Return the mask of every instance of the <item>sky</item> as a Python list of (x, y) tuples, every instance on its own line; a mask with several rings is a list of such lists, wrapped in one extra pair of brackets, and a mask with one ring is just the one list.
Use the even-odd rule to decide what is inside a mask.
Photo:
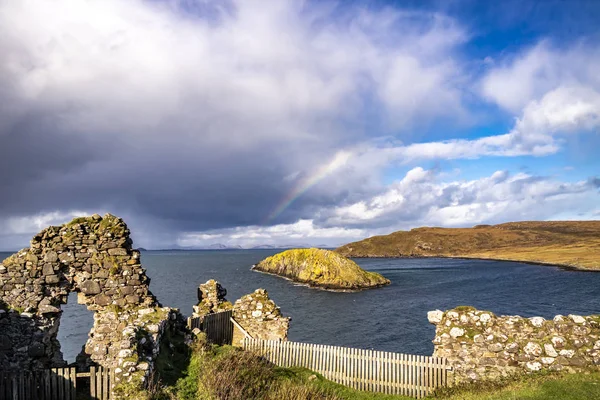
[(523, 220), (600, 220), (600, 2), (594, 0), (488, 1), (117, 0), (0, 0), (0, 251), (26, 247), (31, 237), (46, 226), (64, 223), (77, 216), (109, 212), (123, 218), (130, 227), (135, 245), (151, 249), (206, 246), (216, 243), (235, 246), (302, 244), (335, 246), (367, 237), (422, 226), (460, 227)]

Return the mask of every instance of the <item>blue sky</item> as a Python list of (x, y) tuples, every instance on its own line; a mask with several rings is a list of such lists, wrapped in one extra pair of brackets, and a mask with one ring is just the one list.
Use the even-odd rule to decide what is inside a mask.
[(58, 1), (25, 0), (0, 3), (0, 182), (0, 250), (24, 246), (35, 232), (78, 215), (109, 212), (123, 217), (130, 225), (137, 245), (150, 248), (201, 247), (216, 243), (245, 246), (302, 243), (336, 245), (378, 234), (427, 225), (454, 227), (516, 220), (599, 219), (600, 131), (600, 3), (596, 1), (434, 1), (152, 0)]

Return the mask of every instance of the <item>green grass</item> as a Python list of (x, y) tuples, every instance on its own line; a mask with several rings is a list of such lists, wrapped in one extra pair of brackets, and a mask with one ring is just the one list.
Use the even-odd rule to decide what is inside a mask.
[[(185, 371), (181, 364), (177, 369), (181, 371), (181, 377), (173, 384), (172, 378), (169, 384), (153, 389), (152, 400), (253, 400), (342, 400), (346, 399), (369, 400), (406, 400), (410, 398), (357, 391), (329, 381), (320, 375), (304, 368), (285, 368), (277, 367), (251, 352), (244, 351), (231, 346), (209, 346), (201, 339), (195, 345)], [(164, 385), (167, 381), (161, 372), (161, 380)], [(158, 370), (164, 370), (164, 366), (159, 366)]]
[[(323, 376), (304, 368), (283, 368), (274, 366), (255, 354), (229, 346), (211, 346), (201, 339), (195, 345), (190, 359), (182, 357), (175, 361), (169, 361), (168, 369), (172, 369), (173, 374), (163, 376), (163, 386), (154, 388), (148, 399), (153, 400), (306, 400), (407, 400), (412, 398), (403, 396), (357, 391), (327, 380)], [(567, 400), (600, 399), (600, 369), (589, 373), (571, 374), (543, 373), (505, 379), (501, 381), (477, 383), (438, 390), (430, 399), (449, 400)], [(165, 365), (159, 362), (159, 370), (165, 371)]]
[(542, 374), (527, 376), (497, 383), (485, 383), (448, 389), (439, 392), (436, 399), (451, 400), (569, 400), (600, 399), (600, 371), (590, 373), (570, 374)]

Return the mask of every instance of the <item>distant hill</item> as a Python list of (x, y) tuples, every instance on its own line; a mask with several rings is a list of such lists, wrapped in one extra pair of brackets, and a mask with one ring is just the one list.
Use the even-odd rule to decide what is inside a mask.
[(205, 247), (200, 248), (202, 249), (213, 250), (221, 250), (242, 249), (242, 247), (240, 246), (232, 246), (219, 243), (215, 243), (217, 244), (212, 244)]
[(309, 248), (331, 248), (331, 246), (325, 245), (318, 245), (316, 246), (305, 243), (286, 243), (288, 244), (276, 245), (259, 245), (251, 247), (250, 249), (288, 249)]
[(144, 248), (139, 248), (140, 251), (184, 251), (207, 250), (256, 250), (260, 249), (273, 250), (281, 249), (302, 248), (308, 248), (312, 247), (328, 249), (332, 249), (334, 247), (324, 244), (322, 245), (312, 246), (308, 244), (294, 244), (272, 245), (265, 244), (263, 245), (258, 245), (251, 247), (243, 247), (239, 245), (228, 245), (220, 243), (216, 243), (204, 246), (196, 246), (180, 247), (156, 249), (148, 250)]
[(600, 221), (553, 221), (545, 222), (527, 221), (506, 223), (497, 225), (479, 225), (472, 228), (444, 228), (430, 227), (416, 228), (409, 231), (399, 231), (383, 236), (376, 236), (339, 247), (336, 251), (344, 256), (351, 257), (454, 257), (507, 260), (557, 265), (586, 270), (600, 270)]

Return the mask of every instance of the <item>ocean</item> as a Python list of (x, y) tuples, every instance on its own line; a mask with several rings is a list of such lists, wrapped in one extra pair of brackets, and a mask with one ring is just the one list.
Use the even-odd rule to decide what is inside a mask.
[[(288, 339), (296, 341), (427, 355), (433, 352), (434, 326), (427, 322), (427, 312), (436, 309), (446, 310), (461, 305), (469, 305), (503, 315), (541, 316), (549, 319), (557, 314), (587, 314), (600, 313), (600, 273), (565, 270), (557, 267), (533, 265), (513, 262), (437, 258), (411, 259), (355, 259), (363, 269), (379, 272), (392, 281), (391, 285), (382, 288), (352, 293), (329, 292), (305, 287), (274, 276), (250, 271), (252, 265), (280, 250), (210, 250), (206, 251), (142, 251), (142, 263), (151, 279), (151, 290), (163, 305), (179, 308), (186, 316), (191, 314), (193, 304), (197, 302), (196, 287), (210, 279), (217, 279), (228, 291), (227, 299), (233, 302), (240, 297), (262, 287), (280, 307), (283, 314), (292, 317)], [(83, 306), (76, 303), (76, 295), (72, 294), (63, 309), (59, 337), (66, 361), (73, 361), (83, 346), (93, 322), (92, 313)], [(0, 259), (4, 259), (9, 253), (0, 253)]]

